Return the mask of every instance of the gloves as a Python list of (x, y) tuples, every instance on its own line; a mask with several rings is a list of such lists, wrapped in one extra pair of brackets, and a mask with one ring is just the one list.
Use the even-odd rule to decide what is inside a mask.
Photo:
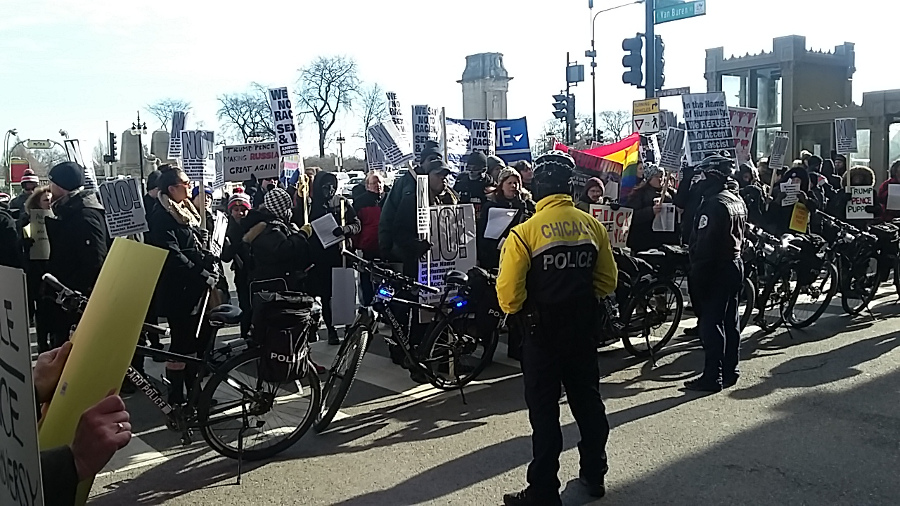
[(206, 270), (201, 271), (201, 276), (203, 276), (206, 283), (210, 288), (214, 288), (216, 285), (218, 280), (218, 276), (216, 273)]
[(420, 258), (426, 255), (427, 252), (431, 250), (432, 245), (429, 241), (422, 239), (417, 239), (413, 244), (413, 250), (417, 258)]
[(301, 226), (299, 230), (300, 230), (300, 234), (304, 236), (307, 239), (312, 236), (312, 228), (310, 224), (306, 224), (302, 226)]
[(342, 227), (338, 226), (332, 232), (332, 234), (338, 237), (340, 237), (344, 235), (344, 231)]
[(612, 211), (618, 211), (621, 207), (622, 206), (618, 203), (610, 203), (609, 206)]
[(865, 210), (867, 213), (878, 214), (879, 214), (879, 207), (876, 205), (868, 205), (870, 206), (865, 206)]

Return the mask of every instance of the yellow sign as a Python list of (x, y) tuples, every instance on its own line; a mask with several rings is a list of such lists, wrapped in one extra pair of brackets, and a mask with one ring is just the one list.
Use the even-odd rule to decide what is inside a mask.
[(807, 231), (809, 219), (809, 210), (805, 205), (798, 202), (794, 204), (794, 206), (791, 217), (790, 230), (805, 234)]
[[(105, 397), (112, 390), (118, 391), (134, 354), (139, 335), (167, 254), (165, 250), (122, 238), (116, 238), (104, 263), (94, 289), (72, 339), (73, 345), (52, 400), (42, 421), (39, 433), (39, 443), (42, 450), (72, 444), (76, 427), (82, 413)], [(77, 504), (84, 504), (90, 489), (91, 479), (80, 484)]]
[(659, 98), (650, 98), (652, 99), (638, 100), (633, 102), (633, 116), (660, 113), (659, 104)]

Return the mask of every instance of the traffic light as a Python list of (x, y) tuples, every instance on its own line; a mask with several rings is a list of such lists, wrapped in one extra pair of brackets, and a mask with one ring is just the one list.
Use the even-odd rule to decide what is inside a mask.
[(661, 36), (656, 34), (655, 39), (655, 57), (656, 61), (655, 65), (656, 83), (656, 89), (663, 89), (665, 82), (665, 76), (664, 72), (665, 68), (665, 61), (664, 57), (665, 45)]
[(116, 134), (112, 133), (109, 133), (109, 143), (108, 141), (109, 154), (104, 156), (104, 162), (108, 163), (112, 163), (117, 161), (116, 154), (117, 150), (116, 141)]
[(553, 96), (554, 101), (553, 105), (555, 110), (554, 110), (553, 114), (557, 119), (564, 120), (566, 119), (568, 115), (567, 111), (568, 105), (567, 96), (562, 94), (554, 95)]
[(643, 59), (642, 53), (643, 45), (643, 40), (641, 35), (637, 33), (636, 37), (623, 40), (622, 47), (627, 53), (622, 60), (623, 66), (628, 70), (621, 76), (624, 83), (633, 85), (640, 88), (643, 84), (643, 71), (642, 73)]
[(595, 133), (595, 139), (593, 139), (597, 142), (602, 143), (604, 142), (604, 132), (603, 130), (598, 128)]

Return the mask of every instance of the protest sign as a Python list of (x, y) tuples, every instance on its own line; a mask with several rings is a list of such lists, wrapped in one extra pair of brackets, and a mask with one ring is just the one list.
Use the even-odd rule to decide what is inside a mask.
[(613, 247), (626, 247), (627, 239), (633, 215), (633, 210), (625, 207), (621, 207), (617, 210), (613, 210), (609, 205), (590, 205), (591, 215), (599, 221), (606, 227), (609, 234), (610, 242)]
[(183, 170), (190, 180), (207, 182), (215, 180), (214, 139), (214, 132), (201, 130), (183, 130), (181, 133)]
[(0, 319), (0, 399), (0, 423), (3, 429), (0, 433), (0, 459), (2, 459), (3, 475), (0, 505), (44, 505), (39, 449), (37, 419), (32, 371), (31, 344), (29, 339), (28, 298), (26, 294), (26, 277), (22, 270), (0, 266), (0, 298), (3, 302), (3, 315)]
[(395, 92), (387, 92), (386, 94), (388, 102), (388, 109), (391, 120), (397, 128), (398, 132), (403, 136), (409, 138), (407, 131), (406, 124), (404, 120), (401, 104)]
[(670, 203), (662, 203), (659, 214), (655, 215), (652, 225), (652, 230), (655, 232), (675, 232), (675, 218), (676, 216), (675, 205)]
[(428, 239), (431, 230), (429, 207), (429, 176), (425, 175), (416, 175), (417, 227), (417, 232), (419, 236)]
[(853, 186), (846, 189), (850, 195), (850, 199), (847, 204), (846, 215), (846, 219), (871, 219), (874, 217), (873, 213), (866, 211), (866, 208), (874, 205), (874, 187), (868, 186), (861, 187)]
[(471, 120), (456, 120), (447, 118), (445, 122), (447, 144), (446, 148), (447, 158), (447, 163), (450, 168), (452, 173), (456, 174), (462, 171), (465, 167), (467, 157), (470, 152)]
[(27, 232), (27, 237), (33, 241), (29, 250), (29, 258), (32, 260), (48, 260), (50, 252), (50, 243), (46, 228), (46, 219), (53, 216), (52, 210), (37, 209), (33, 209), (29, 211), (30, 218), (29, 223), (25, 228)]
[(172, 123), (170, 131), (170, 135), (167, 152), (167, 158), (172, 160), (181, 158), (182, 152), (181, 133), (185, 128), (186, 113), (182, 111), (174, 111), (171, 119)]
[(471, 124), (469, 146), (470, 144), (470, 152), (481, 152), (488, 156), (495, 155), (496, 151), (496, 133), (494, 121), (472, 120)]
[(240, 145), (223, 146), (223, 173), (225, 181), (245, 181), (250, 179), (252, 174), (258, 180), (279, 177), (279, 157), (278, 144), (274, 142), (263, 142)]
[(384, 121), (378, 124), (370, 126), (368, 130), (369, 134), (381, 149), (388, 163), (396, 167), (414, 158), (413, 150), (411, 146), (408, 138), (401, 135), (394, 124), (389, 121)]
[(334, 234), (334, 231), (338, 226), (337, 222), (332, 213), (326, 213), (318, 219), (312, 221), (310, 225), (315, 233), (318, 237), (324, 249), (330, 248), (332, 246), (339, 243), (343, 238), (343, 236), (338, 236)]
[(212, 186), (213, 190), (221, 188), (225, 186), (224, 171), (224, 159), (223, 152), (219, 151), (214, 154), (215, 166), (215, 177)]
[(794, 206), (791, 217), (790, 230), (800, 233), (806, 233), (807, 231), (809, 219), (809, 209), (803, 204), (796, 202)]
[(775, 134), (770, 154), (768, 167), (772, 170), (773, 174), (784, 165), (785, 158), (787, 155), (789, 148), (789, 132), (780, 131)]
[(728, 151), (731, 157), (735, 157), (735, 151), (734, 134), (731, 127), (724, 92), (712, 92), (701, 94), (690, 94), (682, 96), (685, 122), (687, 127), (687, 151), (690, 163), (695, 164), (706, 157), (724, 151)]
[(219, 257), (221, 256), (224, 245), (228, 223), (228, 217), (221, 211), (216, 210), (214, 214), (213, 232), (210, 239), (210, 251), (214, 256)]
[(67, 154), (68, 160), (76, 163), (82, 167), (84, 174), (84, 188), (90, 190), (96, 190), (98, 186), (97, 180), (93, 166), (93, 163), (87, 164), (82, 155), (80, 148), (80, 143), (78, 139), (66, 139), (64, 142), (64, 147)]
[(780, 188), (781, 192), (785, 195), (781, 205), (784, 207), (792, 205), (798, 202), (798, 197), (800, 190), (800, 183), (794, 183), (784, 182), (786, 183), (781, 183)]
[(371, 171), (376, 170), (385, 170), (385, 165), (384, 154), (375, 141), (367, 141), (365, 147), (367, 168)]
[(509, 165), (520, 160), (532, 161), (531, 151), (526, 118), (511, 119), (494, 120), (496, 133), (496, 155), (502, 159)]
[(270, 104), (278, 149), (280, 156), (294, 155), (299, 153), (297, 133), (292, 110), (292, 106), (287, 89), (287, 87), (268, 89)]
[[(430, 235), (433, 246), (430, 252), (430, 262), (420, 261), (418, 282), (443, 289), (445, 275), (452, 270), (467, 272), (475, 266), (477, 257), (476, 248), (475, 208), (470, 204), (438, 206), (429, 208), (430, 216)], [(441, 294), (422, 295), (422, 302), (433, 304), (440, 300)]]
[(729, 107), (728, 111), (735, 142), (735, 147), (738, 164), (749, 162), (751, 159), (751, 149), (753, 137), (755, 133), (757, 124), (757, 109), (737, 107)]
[(293, 155), (282, 160), (282, 169), (281, 178), (285, 186), (292, 179), (298, 170), (303, 170), (303, 161), (299, 156)]
[(892, 184), (888, 184), (888, 196), (886, 204), (886, 208), (889, 210), (900, 210), (900, 184), (890, 183)]
[(671, 171), (677, 171), (681, 169), (681, 161), (684, 154), (685, 145), (684, 144), (686, 134), (685, 130), (673, 127), (669, 127), (665, 136), (665, 142), (662, 147), (660, 155), (660, 166)]
[(146, 211), (143, 204), (143, 199), (136, 180), (131, 177), (104, 182), (100, 187), (100, 196), (105, 212), (105, 219), (110, 237), (123, 237), (149, 231), (146, 216)]
[(838, 154), (842, 154), (857, 153), (858, 149), (857, 130), (857, 122), (856, 118), (835, 119), (835, 136), (837, 148), (836, 150)]
[(443, 135), (440, 117), (441, 109), (425, 105), (415, 105), (412, 109), (412, 140), (414, 157), (418, 159), (425, 146), (425, 142), (430, 140), (440, 144)]

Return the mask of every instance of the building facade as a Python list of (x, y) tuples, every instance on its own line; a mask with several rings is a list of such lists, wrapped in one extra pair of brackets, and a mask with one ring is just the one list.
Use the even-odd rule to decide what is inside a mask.
[(456, 81), (462, 85), (463, 99), (463, 119), (508, 119), (507, 104), (507, 95), (509, 83), (512, 79), (503, 65), (503, 55), (499, 53), (480, 53), (466, 57), (466, 66), (461, 80)]

